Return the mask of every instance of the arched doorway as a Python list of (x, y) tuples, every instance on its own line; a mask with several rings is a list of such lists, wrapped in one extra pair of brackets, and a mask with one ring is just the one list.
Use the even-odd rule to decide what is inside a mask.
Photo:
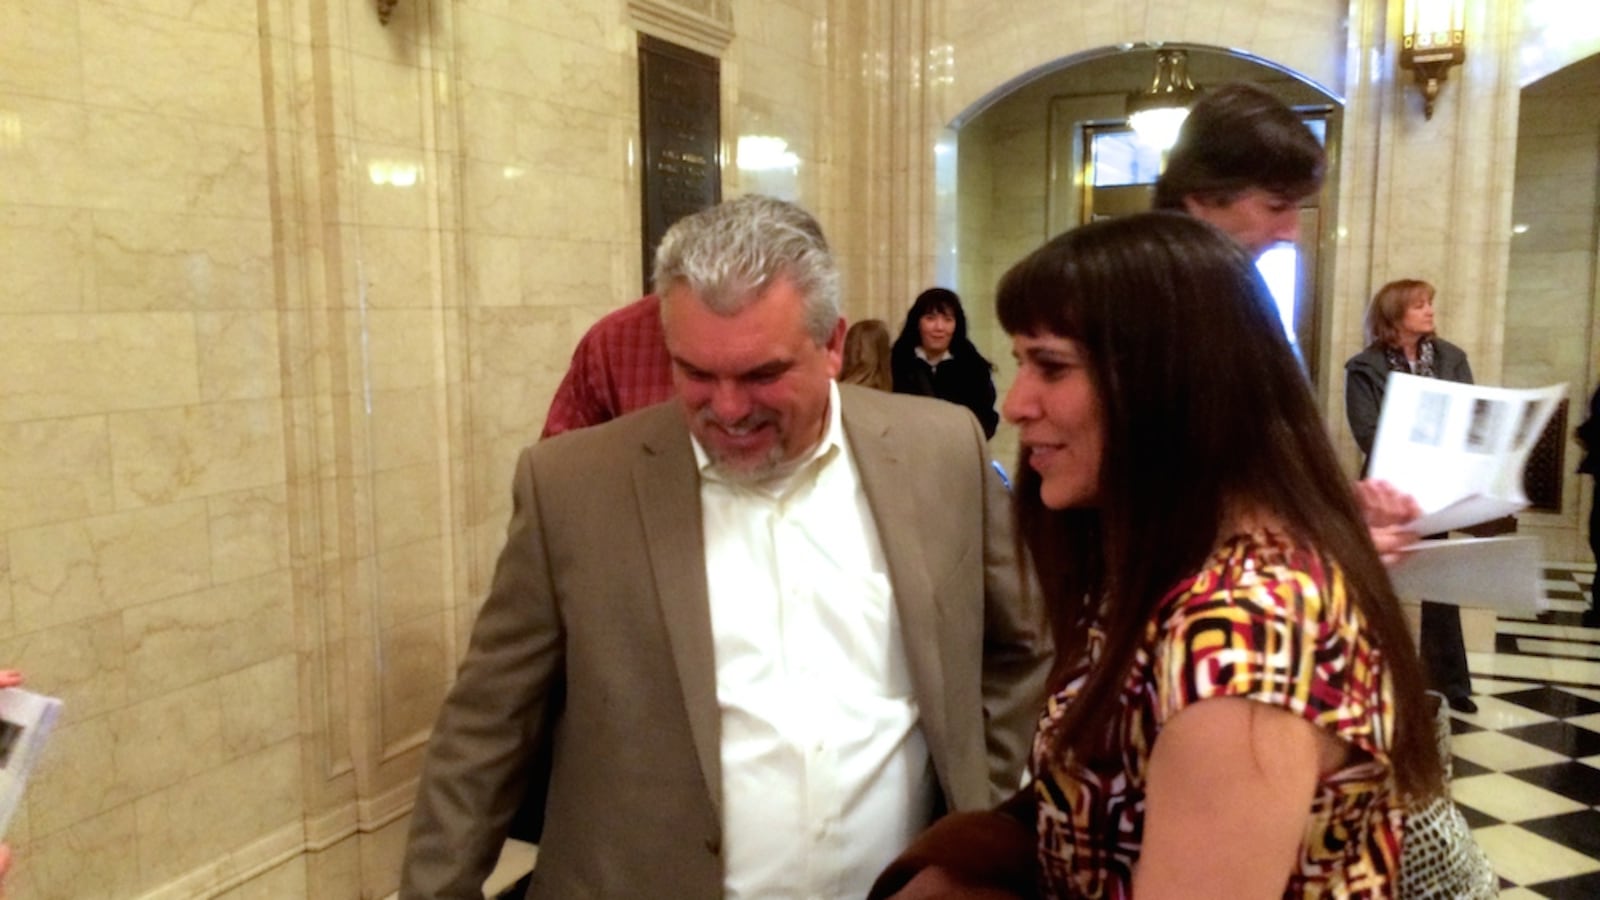
[[(966, 300), (973, 339), (992, 360), (1006, 360), (1010, 350), (993, 317), (993, 288), (1005, 269), (1050, 236), (1094, 217), (1148, 209), (1150, 188), (1159, 169), (1131, 140), (1124, 103), (1128, 93), (1148, 86), (1154, 69), (1155, 46), (1132, 48), (1112, 47), (1075, 56), (1030, 74), (988, 96), (957, 117), (942, 142), (935, 173), (939, 248), (937, 281), (954, 287)], [(1265, 256), (1263, 274), (1277, 286), (1286, 327), (1314, 378), (1326, 363), (1327, 301), (1322, 297), (1331, 281), (1332, 248), (1336, 237), (1337, 152), (1342, 116), (1341, 100), (1293, 73), (1260, 59), (1215, 48), (1185, 44), (1191, 77), (1201, 88), (1239, 79), (1259, 83), (1301, 112), (1323, 138), (1330, 157), (1328, 184), (1302, 208), (1301, 245)], [(996, 437), (995, 452), (1001, 460), (1013, 457), (1014, 438), (1005, 427)], [(1010, 381), (1009, 367), (1002, 365), (995, 379), (1002, 393)]]

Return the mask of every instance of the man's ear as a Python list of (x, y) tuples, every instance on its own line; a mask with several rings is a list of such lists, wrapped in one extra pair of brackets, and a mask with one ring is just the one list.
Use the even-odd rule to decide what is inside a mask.
[(845, 338), (848, 326), (845, 318), (841, 316), (837, 321), (824, 347), (824, 351), (828, 362), (829, 376), (836, 379), (842, 369), (842, 357)]

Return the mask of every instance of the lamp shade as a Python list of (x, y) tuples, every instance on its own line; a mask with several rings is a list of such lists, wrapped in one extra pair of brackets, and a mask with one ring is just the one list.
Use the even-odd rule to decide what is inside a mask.
[(1129, 93), (1126, 103), (1126, 112), (1130, 125), (1144, 143), (1164, 150), (1171, 147), (1190, 107), (1200, 93), (1189, 77), (1187, 71), (1187, 50), (1163, 49), (1156, 52), (1156, 71), (1152, 82), (1148, 89)]

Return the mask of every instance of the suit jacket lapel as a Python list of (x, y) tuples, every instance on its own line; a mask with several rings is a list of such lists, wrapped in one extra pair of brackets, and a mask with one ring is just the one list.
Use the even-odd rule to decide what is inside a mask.
[(669, 418), (663, 409), (663, 426), (645, 439), (633, 475), (655, 587), (698, 757), (714, 814), (721, 817), (720, 714), (716, 690), (715, 651), (710, 619), (698, 477), (695, 460), (681, 413), (674, 407)]
[(915, 474), (906, 467), (892, 441), (890, 420), (867, 403), (851, 402), (856, 391), (841, 385), (842, 420), (875, 523), (889, 571), (905, 651), (925, 735), (939, 772), (948, 771), (948, 762), (940, 757), (948, 745), (945, 679), (942, 647), (943, 616), (929, 576), (929, 567), (916, 523), (931, 512), (920, 507), (914, 487)]

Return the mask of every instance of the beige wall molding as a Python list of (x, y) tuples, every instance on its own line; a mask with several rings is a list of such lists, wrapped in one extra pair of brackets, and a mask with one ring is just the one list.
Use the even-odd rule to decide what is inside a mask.
[(323, 852), (358, 834), (373, 834), (410, 814), (416, 790), (416, 779), (410, 779), (374, 797), (343, 805), (306, 821), (279, 828), (258, 840), (223, 857), (211, 861), (139, 896), (138, 900), (188, 900), (195, 897), (212, 897), (237, 888), (303, 854)]
[(691, 0), (687, 2), (673, 2), (669, 0), (628, 0), (628, 13), (631, 24), (640, 31), (712, 56), (721, 57), (734, 37), (731, 3), (727, 0)]
[(213, 897), (238, 887), (287, 862), (309, 849), (303, 824), (297, 823), (270, 832), (260, 839), (224, 857), (213, 860), (167, 883), (140, 895), (138, 900), (189, 900), (196, 897)]

